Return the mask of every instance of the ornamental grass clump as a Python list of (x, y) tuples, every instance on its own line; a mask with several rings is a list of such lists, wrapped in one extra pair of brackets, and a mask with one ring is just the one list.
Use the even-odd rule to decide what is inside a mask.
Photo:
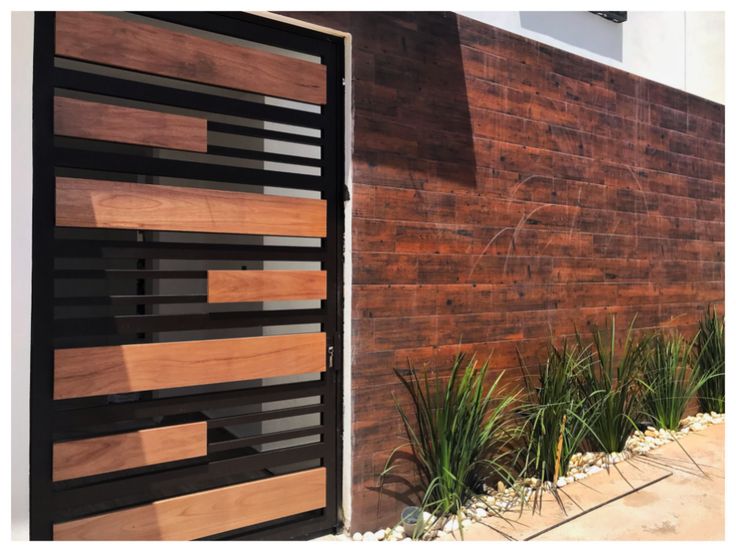
[(701, 372), (699, 364), (693, 357), (693, 349), (697, 338), (689, 343), (681, 336), (677, 334), (668, 335), (656, 334), (651, 340), (641, 380), (642, 392), (642, 413), (648, 422), (660, 428), (675, 431), (679, 429), (680, 421), (685, 415), (689, 403), (695, 399), (699, 391), (709, 379), (708, 375)]
[[(451, 516), (461, 514), (464, 504), (482, 495), (484, 483), (502, 480), (511, 483), (514, 478), (513, 468), (518, 451), (511, 445), (519, 432), (512, 412), (518, 394), (509, 394), (501, 390), (501, 373), (488, 388), (484, 384), (489, 365), (488, 360), (479, 366), (474, 356), (466, 362), (464, 354), (459, 354), (454, 360), (448, 379), (443, 379), (437, 374), (431, 377), (426, 369), (420, 376), (411, 366), (408, 377), (396, 372), (411, 398), (409, 410), (394, 399), (408, 438), (408, 443), (402, 446), (410, 446), (421, 479), (423, 494), (420, 507), (435, 518), (423, 527), (417, 524), (413, 537), (438, 527)], [(395, 464), (398, 447), (390, 456), (381, 475), (381, 479), (390, 473)]]
[(697, 364), (702, 375), (708, 378), (699, 390), (698, 397), (701, 411), (721, 413), (725, 412), (725, 334), (723, 317), (719, 316), (714, 307), (709, 307), (700, 322), (699, 329), (695, 344)]
[[(637, 428), (637, 418), (640, 413), (641, 387), (639, 383), (645, 360), (649, 339), (646, 335), (638, 341), (634, 340), (633, 329), (635, 320), (630, 324), (620, 351), (616, 350), (616, 333), (615, 318), (612, 318), (610, 330), (606, 336), (599, 330), (593, 331), (593, 354), (585, 358), (577, 379), (578, 392), (584, 400), (586, 410), (596, 414), (590, 421), (590, 432), (586, 440), (589, 450), (600, 450), (609, 454), (620, 452), (624, 449), (627, 440)], [(579, 347), (584, 347), (581, 336), (577, 334)]]
[(589, 425), (596, 412), (581, 394), (576, 382), (590, 355), (590, 348), (564, 342), (560, 348), (550, 344), (546, 363), (541, 367), (537, 379), (533, 381), (522, 361), (522, 366), (527, 392), (527, 403), (520, 409), (524, 420), (524, 432), (527, 442), (525, 474), (541, 480), (556, 483), (557, 479), (568, 472), (571, 457), (578, 451), (589, 432)]

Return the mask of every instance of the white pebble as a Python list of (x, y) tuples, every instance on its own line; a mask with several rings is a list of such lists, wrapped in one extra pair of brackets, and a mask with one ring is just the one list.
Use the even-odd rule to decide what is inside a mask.
[(363, 536), (363, 541), (375, 541), (376, 539), (376, 537), (374, 533), (370, 531), (367, 531)]
[(381, 541), (386, 537), (386, 531), (382, 529), (375, 533), (375, 536), (376, 540)]
[(460, 525), (456, 517), (453, 517), (447, 521), (444, 525), (442, 529), (444, 532), (449, 533), (455, 531), (459, 529)]
[(590, 475), (593, 474), (597, 473), (601, 471), (601, 468), (597, 466), (588, 466), (590, 467), (586, 468), (586, 473)]
[(364, 538), (363, 537), (362, 533), (358, 532), (354, 532), (356, 533), (353, 533), (352, 538), (353, 541), (360, 541)]
[(556, 483), (558, 488), (564, 487), (568, 483), (566, 479), (564, 477), (560, 477), (557, 481), (557, 483)]
[(487, 517), (488, 514), (485, 508), (480, 508), (480, 507), (475, 509), (475, 515), (480, 518), (484, 518)]

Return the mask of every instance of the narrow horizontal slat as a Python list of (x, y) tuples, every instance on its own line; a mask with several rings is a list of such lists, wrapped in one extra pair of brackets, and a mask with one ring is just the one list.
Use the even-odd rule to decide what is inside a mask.
[(72, 307), (94, 305), (101, 305), (122, 306), (152, 304), (177, 304), (206, 303), (207, 299), (206, 295), (195, 295), (126, 295), (63, 297), (54, 299), (54, 305), (59, 306), (68, 306)]
[[(55, 87), (67, 90), (71, 90), (116, 97), (204, 112), (286, 124), (306, 128), (322, 128), (324, 118), (322, 114), (269, 105), (200, 92), (178, 89), (173, 93), (170, 87), (67, 69), (55, 67), (53, 71), (53, 80)], [(303, 137), (310, 140), (301, 143), (315, 143), (313, 137)], [(294, 135), (298, 138), (293, 141), (299, 142), (300, 135)]]
[(132, 144), (200, 152), (207, 152), (207, 120), (199, 118), (107, 104), (56, 96), (54, 100), (54, 131), (56, 135)]
[(270, 443), (307, 436), (320, 435), (324, 433), (325, 426), (321, 425), (283, 431), (223, 441), (211, 442), (208, 446), (209, 453), (214, 453), (248, 447), (266, 443)]
[(207, 422), (193, 423), (162, 427), (114, 435), (56, 443), (53, 446), (53, 481), (59, 481), (191, 458), (207, 455)]
[(317, 104), (324, 104), (326, 100), (326, 66), (264, 51), (225, 43), (142, 23), (127, 21), (112, 16), (83, 12), (58, 12), (56, 19), (56, 55), (181, 79)]
[(300, 416), (307, 414), (320, 413), (324, 411), (324, 404), (315, 404), (306, 406), (265, 411), (221, 418), (214, 418), (207, 420), (208, 429), (211, 429), (243, 424), (252, 423), (261, 421)]
[(290, 310), (219, 312), (200, 314), (148, 315), (123, 315), (107, 317), (67, 318), (54, 321), (54, 337), (117, 335), (122, 334), (135, 334), (140, 332), (202, 330), (273, 325), (320, 323), (325, 321), (326, 313), (325, 309), (296, 309)]
[[(211, 409), (235, 407), (291, 399), (314, 397), (319, 398), (325, 393), (325, 382), (321, 380), (264, 386), (260, 387), (206, 393), (190, 394), (176, 397), (141, 399), (135, 402), (123, 403), (113, 403), (84, 408), (75, 407), (78, 401), (55, 401), (54, 406), (53, 424), (55, 433), (73, 430), (82, 430), (99, 425), (113, 424), (122, 421), (139, 420), (169, 416), (179, 416)], [(286, 411), (295, 409), (279, 409), (281, 410), (257, 412), (242, 416), (263, 416), (255, 420), (245, 419), (244, 423), (263, 420), (270, 414), (276, 417), (287, 416)], [(229, 418), (237, 420), (240, 416), (208, 419), (208, 427), (218, 427), (221, 421), (227, 426)], [(302, 408), (323, 408), (321, 403)]]
[(322, 200), (171, 186), (155, 186), (133, 183), (56, 177), (56, 226), (226, 233), (243, 234), (260, 234), (305, 237), (326, 237), (326, 202)]
[(218, 182), (271, 186), (295, 189), (317, 190), (321, 191), (325, 189), (325, 181), (319, 176), (269, 170), (254, 169), (236, 166), (139, 156), (102, 151), (91, 152), (81, 149), (58, 147), (54, 148), (54, 160), (57, 167), (153, 176), (162, 176)]
[(302, 261), (325, 261), (325, 251), (320, 247), (239, 245), (214, 243), (199, 244), (195, 243), (112, 241), (99, 241), (83, 239), (57, 239), (54, 243), (54, 257), (75, 258), (86, 257), (131, 258), (225, 260), (279, 260)]
[(60, 399), (192, 386), (319, 372), (325, 370), (326, 337), (323, 332), (302, 334), (160, 343), (150, 343), (115, 346), (57, 349), (54, 354), (54, 399)]
[(326, 298), (327, 288), (326, 271), (272, 270), (263, 271), (215, 270), (209, 270), (207, 283), (208, 287), (208, 303), (293, 300), (320, 300)]
[(320, 137), (307, 136), (299, 134), (282, 132), (270, 130), (218, 122), (208, 121), (208, 129), (213, 132), (218, 132), (228, 134), (234, 134), (246, 136), (263, 138), (291, 143), (299, 143), (311, 145), (322, 145), (323, 141)]
[(206, 152), (213, 155), (238, 158), (249, 159), (304, 166), (320, 167), (324, 164), (321, 159), (300, 156), (279, 154), (253, 150), (249, 150), (219, 146), (214, 146), (210, 145)]
[(207, 271), (201, 270), (162, 270), (130, 269), (59, 269), (54, 271), (54, 277), (60, 279), (96, 279), (117, 278), (148, 279), (202, 279), (207, 277)]
[(218, 533), (325, 507), (326, 503), (326, 469), (322, 467), (300, 472), (210, 490), (158, 501), (151, 504), (54, 525), (54, 540), (191, 540)]

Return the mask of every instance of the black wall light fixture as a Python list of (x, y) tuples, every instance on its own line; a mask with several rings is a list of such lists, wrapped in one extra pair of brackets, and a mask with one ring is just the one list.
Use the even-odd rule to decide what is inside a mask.
[(595, 14), (606, 19), (615, 23), (622, 23), (627, 21), (627, 11), (592, 11), (591, 13)]

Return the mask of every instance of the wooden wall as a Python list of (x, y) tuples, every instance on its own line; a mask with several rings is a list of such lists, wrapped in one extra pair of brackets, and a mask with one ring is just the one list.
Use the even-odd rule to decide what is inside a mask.
[(353, 33), (354, 130), (352, 364), (353, 530), (367, 530), (395, 522), (403, 502), (413, 500), (407, 484), (391, 483), (379, 503), (376, 474), (404, 435), (391, 396), (404, 397), (392, 368), (406, 368), (407, 360), (444, 368), (459, 344), (484, 356), (495, 350), (493, 363), (510, 381), (519, 376), (515, 348), (532, 360), (543, 348), (551, 329), (558, 337), (616, 315), (619, 328), (638, 315), (638, 328), (675, 327), (690, 333), (705, 304), (724, 300), (724, 106), (452, 14), (427, 13), (291, 13), (293, 17)]

